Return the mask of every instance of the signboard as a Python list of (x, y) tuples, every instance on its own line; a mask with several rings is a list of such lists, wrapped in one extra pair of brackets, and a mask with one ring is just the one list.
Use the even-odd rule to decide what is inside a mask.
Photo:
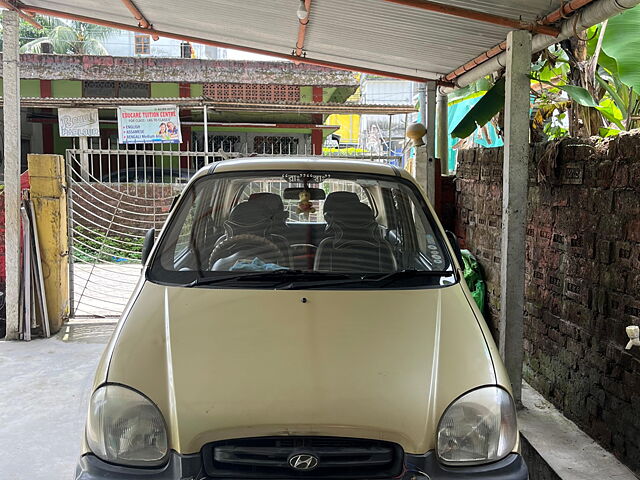
[(126, 144), (155, 143), (182, 143), (179, 115), (179, 108), (175, 105), (154, 105), (152, 106), (123, 106), (118, 108), (118, 125), (119, 143)]
[(98, 109), (84, 108), (59, 108), (58, 113), (59, 133), (60, 137), (100, 137)]

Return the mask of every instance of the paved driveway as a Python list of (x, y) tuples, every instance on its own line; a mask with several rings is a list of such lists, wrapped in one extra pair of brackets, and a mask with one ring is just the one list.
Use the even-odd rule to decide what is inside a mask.
[(114, 323), (90, 323), (77, 321), (67, 326), (55, 337), (48, 339), (37, 339), (30, 342), (12, 342), (0, 341), (0, 479), (5, 480), (70, 480), (74, 478), (75, 463), (78, 457), (88, 398), (95, 368), (113, 327)]

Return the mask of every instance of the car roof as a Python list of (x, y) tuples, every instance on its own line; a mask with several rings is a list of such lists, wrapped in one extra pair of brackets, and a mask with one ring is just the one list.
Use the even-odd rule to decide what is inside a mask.
[(233, 172), (254, 172), (280, 170), (299, 170), (332, 171), (375, 174), (391, 176), (398, 176), (402, 170), (383, 163), (367, 160), (357, 160), (340, 157), (307, 158), (303, 157), (249, 157), (229, 160), (225, 160), (208, 165), (201, 169), (193, 178), (198, 178), (215, 172), (215, 174)]

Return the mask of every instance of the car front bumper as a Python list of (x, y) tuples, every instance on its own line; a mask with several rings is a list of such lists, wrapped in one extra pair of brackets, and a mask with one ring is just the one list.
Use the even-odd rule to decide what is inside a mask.
[[(405, 454), (405, 473), (394, 480), (455, 480), (528, 480), (528, 474), (527, 467), (522, 457), (518, 454), (512, 453), (500, 461), (485, 465), (468, 467), (449, 467), (439, 464), (433, 451), (423, 455), (417, 455)], [(133, 468), (113, 465), (105, 462), (90, 454), (81, 457), (76, 469), (76, 480), (205, 480), (209, 478), (204, 471), (200, 454), (188, 455), (182, 455), (172, 452), (169, 462), (162, 468)]]

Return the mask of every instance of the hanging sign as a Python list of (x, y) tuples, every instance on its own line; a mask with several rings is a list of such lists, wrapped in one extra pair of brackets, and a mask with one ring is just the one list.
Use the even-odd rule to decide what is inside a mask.
[(157, 143), (182, 143), (179, 115), (179, 108), (175, 105), (154, 105), (152, 106), (126, 106), (118, 107), (118, 125), (119, 143), (124, 144)]
[(84, 108), (59, 108), (58, 113), (59, 133), (60, 137), (100, 137), (98, 109)]

